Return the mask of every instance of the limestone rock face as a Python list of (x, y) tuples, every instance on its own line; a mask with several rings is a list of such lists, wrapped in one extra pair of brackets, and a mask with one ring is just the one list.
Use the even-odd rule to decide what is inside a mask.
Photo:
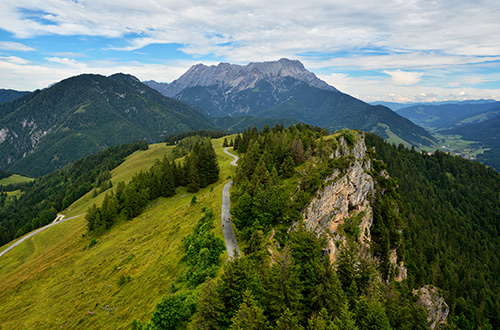
[(331, 157), (349, 156), (352, 160), (351, 164), (346, 170), (335, 169), (332, 175), (326, 179), (324, 188), (311, 202), (304, 212), (304, 220), (308, 229), (319, 233), (324, 232), (328, 238), (328, 251), (331, 262), (335, 261), (338, 246), (346, 239), (341, 227), (347, 219), (354, 216), (361, 217), (359, 225), (360, 233), (359, 240), (366, 246), (370, 241), (370, 230), (373, 220), (373, 213), (370, 203), (373, 199), (374, 191), (374, 180), (371, 175), (367, 173), (371, 168), (371, 163), (366, 156), (366, 148), (363, 135), (358, 134), (356, 143), (350, 148), (342, 136), (339, 140), (339, 148), (335, 150)]
[(304, 68), (302, 63), (296, 60), (283, 59), (276, 61), (257, 63), (251, 63), (245, 66), (226, 63), (220, 63), (217, 65), (208, 66), (201, 64), (194, 65), (185, 73), (171, 84), (159, 83), (152, 81), (144, 82), (154, 88), (158, 88), (165, 96), (173, 97), (185, 89), (194, 86), (212, 86), (216, 85), (228, 92), (235, 92), (254, 87), (259, 80), (265, 80), (277, 88), (283, 88), (280, 81), (284, 77), (292, 77), (300, 81), (305, 82), (311, 86), (325, 90), (338, 91), (334, 87), (329, 85), (320, 79), (313, 73)]
[(394, 280), (398, 282), (402, 282), (403, 280), (407, 278), (407, 270), (404, 264), (404, 261), (400, 261), (398, 264), (397, 251), (397, 249), (391, 249), (390, 256), (390, 262), (393, 266), (394, 270), (395, 277), (394, 275)]
[(428, 316), (427, 321), (431, 329), (435, 329), (438, 325), (446, 323), (446, 319), (449, 313), (449, 308), (444, 299), (439, 293), (437, 288), (429, 285), (427, 285), (421, 288), (413, 290), (413, 294), (419, 297), (417, 304), (425, 308), (427, 312)]

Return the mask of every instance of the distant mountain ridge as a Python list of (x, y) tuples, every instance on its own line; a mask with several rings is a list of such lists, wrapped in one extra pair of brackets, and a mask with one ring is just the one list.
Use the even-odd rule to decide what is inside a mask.
[(43, 175), (61, 167), (79, 158), (111, 146), (132, 142), (136, 140), (147, 141), (151, 143), (162, 141), (166, 135), (185, 131), (216, 128), (206, 117), (187, 105), (162, 95), (155, 90), (143, 84), (135, 77), (123, 74), (116, 74), (108, 77), (90, 74), (85, 74), (63, 80), (46, 89), (34, 92), (11, 102), (0, 104), (0, 168), (12, 170), (33, 176)]
[(436, 141), (428, 132), (385, 107), (371, 105), (339, 91), (318, 78), (315, 74), (307, 70), (301, 62), (284, 59), (272, 62), (252, 63), (244, 66), (221, 63), (216, 66), (195, 65), (179, 78), (170, 84), (148, 81), (144, 83), (164, 94), (185, 102), (206, 115), (214, 117), (232, 117), (247, 116), (290, 119), (335, 130), (346, 128), (358, 129), (374, 132), (396, 143), (404, 142), (414, 145), (431, 145)]
[(369, 104), (374, 105), (382, 105), (387, 107), (396, 112), (402, 109), (415, 106), (427, 105), (434, 106), (450, 104), (464, 105), (465, 104), (478, 104), (493, 103), (498, 101), (492, 99), (479, 99), (475, 100), (469, 100), (457, 101), (453, 100), (445, 101), (441, 101), (419, 102), (410, 102), (404, 103), (385, 101), (379, 101), (369, 102)]
[(476, 123), (490, 119), (500, 114), (500, 102), (497, 101), (485, 102), (476, 101), (478, 102), (465, 102), (437, 105), (433, 104), (429, 105), (418, 105), (412, 106), (398, 110), (397, 113), (402, 116), (409, 119), (413, 122), (424, 127), (439, 129), (449, 129), (471, 123)]
[(239, 92), (246, 89), (254, 88), (260, 80), (265, 80), (273, 85), (273, 87), (281, 91), (290, 89), (290, 86), (283, 85), (281, 82), (282, 78), (290, 77), (306, 83), (310, 86), (326, 90), (337, 91), (337, 89), (318, 78), (315, 74), (307, 70), (300, 61), (282, 58), (279, 61), (250, 63), (245, 66), (226, 63), (219, 63), (218, 65), (207, 66), (203, 64), (199, 64), (192, 66), (189, 70), (176, 80), (171, 83), (160, 83), (153, 81), (149, 81), (143, 82), (153, 88), (157, 88), (160, 92), (166, 96), (173, 97), (188, 88), (197, 86), (206, 87), (215, 85), (223, 89), (227, 92)]
[(500, 101), (496, 107), (489, 110), (488, 114), (497, 114), (485, 120), (469, 123), (445, 130), (440, 131), (444, 134), (460, 135), (464, 139), (478, 142), (482, 146), (489, 148), (484, 153), (476, 155), (478, 160), (500, 172)]
[(18, 91), (10, 89), (0, 89), (0, 103), (7, 102), (14, 100), (30, 93), (31, 92), (25, 91)]

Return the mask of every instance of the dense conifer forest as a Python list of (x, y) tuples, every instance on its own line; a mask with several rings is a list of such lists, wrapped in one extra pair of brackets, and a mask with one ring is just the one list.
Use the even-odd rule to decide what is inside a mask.
[(21, 188), (21, 194), (19, 198), (11, 198), (4, 193), (0, 194), (0, 246), (35, 229), (45, 225), (53, 221), (59, 211), (63, 210), (92, 189), (109, 189), (111, 175), (110, 171), (124, 161), (125, 157), (137, 150), (146, 150), (149, 146), (143, 142), (136, 143), (112, 147), (93, 155), (88, 156), (68, 165), (61, 169), (39, 178), (32, 182), (25, 185)]
[(470, 161), (439, 152), (430, 155), (387, 143), (374, 134), (367, 134), (366, 140), (368, 145), (375, 147), (377, 157), (383, 160), (391, 177), (397, 180), (397, 189), (400, 215), (406, 224), (404, 235), (408, 273), (408, 284), (414, 288), (427, 284), (432, 284), (442, 289), (446, 301), (450, 307), (450, 318), (459, 329), (500, 329), (500, 174), (480, 163)]

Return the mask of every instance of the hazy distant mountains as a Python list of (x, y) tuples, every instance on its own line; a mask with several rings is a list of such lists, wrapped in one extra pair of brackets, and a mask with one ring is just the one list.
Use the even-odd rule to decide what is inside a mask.
[(23, 91), (19, 91), (8, 89), (0, 89), (0, 103), (8, 102), (14, 100), (30, 93), (31, 92)]
[(500, 172), (500, 102), (497, 102), (495, 107), (489, 109), (489, 110), (471, 118), (478, 119), (461, 125), (456, 125), (452, 128), (439, 131), (444, 134), (460, 135), (464, 140), (477, 141), (480, 146), (488, 149), (482, 154), (477, 155), (477, 159), (485, 164), (490, 166)]
[(390, 138), (395, 142), (405, 141), (411, 144), (431, 145), (435, 140), (427, 131), (383, 106), (373, 106), (341, 92), (318, 78), (298, 61), (282, 59), (274, 62), (254, 63), (244, 66), (222, 63), (216, 66), (195, 65), (179, 78), (170, 84), (151, 81), (144, 82), (164, 94), (185, 102), (209, 116), (222, 117), (251, 116), (269, 118), (286, 118), (324, 127), (333, 131), (346, 127), (375, 132), (385, 138)]
[(424, 104), (416, 105), (404, 108), (397, 111), (398, 114), (409, 119), (415, 123), (424, 127), (439, 129), (448, 129), (472, 123), (478, 123), (482, 121), (488, 120), (500, 114), (500, 102), (479, 100), (475, 102), (450, 103), (437, 105), (435, 104), (426, 105)]
[(382, 105), (387, 107), (395, 111), (398, 111), (402, 109), (411, 107), (416, 106), (428, 105), (432, 106), (436, 106), (450, 104), (456, 104), (460, 105), (471, 104), (476, 104), (493, 103), (497, 101), (490, 99), (479, 99), (477, 100), (451, 101), (443, 101), (421, 102), (414, 102), (400, 103), (396, 102), (380, 101), (370, 102), (370, 104), (375, 105)]
[(50, 172), (92, 152), (114, 145), (140, 140), (151, 142), (161, 142), (166, 135), (183, 131), (216, 128), (202, 114), (185, 104), (164, 96), (140, 82), (137, 78), (128, 75), (118, 74), (109, 77), (85, 74), (64, 80), (46, 89), (35, 92), (7, 103), (0, 104), (0, 168), (8, 169), (35, 176)]

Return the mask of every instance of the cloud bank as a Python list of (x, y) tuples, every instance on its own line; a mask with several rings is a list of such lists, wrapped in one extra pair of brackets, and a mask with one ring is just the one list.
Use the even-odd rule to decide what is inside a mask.
[[(123, 0), (106, 1), (88, 0), (3, 0), (0, 4), (0, 28), (12, 34), (14, 40), (0, 42), (0, 49), (29, 52), (39, 48), (28, 42), (44, 36), (99, 38), (108, 41), (98, 47), (101, 51), (118, 52), (140, 51), (151, 45), (179, 44), (179, 50), (194, 61), (198, 58), (208, 58), (243, 64), (253, 61), (277, 60), (282, 57), (300, 59), (320, 76), (358, 71), (357, 80), (364, 74), (367, 84), (373, 71), (381, 77), (389, 75), (391, 84), (401, 87), (425, 84), (442, 86), (438, 79), (444, 77), (449, 81), (460, 81), (466, 75), (480, 74), (482, 81), (494, 81), (489, 74), (500, 69), (500, 39), (493, 37), (500, 33), (499, 15), (500, 5), (497, 0), (486, 0), (479, 2), (445, 0), (433, 2), (423, 0), (353, 1), (342, 0), (327, 2), (317, 0), (305, 1), (293, 1), (235, 0), (230, 2), (217, 0), (166, 1), (146, 0), (141, 1)], [(165, 58), (165, 62), (143, 63), (138, 67), (164, 66), (173, 58)], [(54, 61), (45, 56), (45, 62), (52, 66)], [(488, 89), (500, 90), (497, 79), (495, 85)], [(81, 52), (77, 50), (57, 51), (61, 53)], [(69, 57), (66, 64), (70, 69), (73, 64)], [(100, 68), (89, 61), (87, 67)], [(486, 86), (474, 86), (480, 89)]]

